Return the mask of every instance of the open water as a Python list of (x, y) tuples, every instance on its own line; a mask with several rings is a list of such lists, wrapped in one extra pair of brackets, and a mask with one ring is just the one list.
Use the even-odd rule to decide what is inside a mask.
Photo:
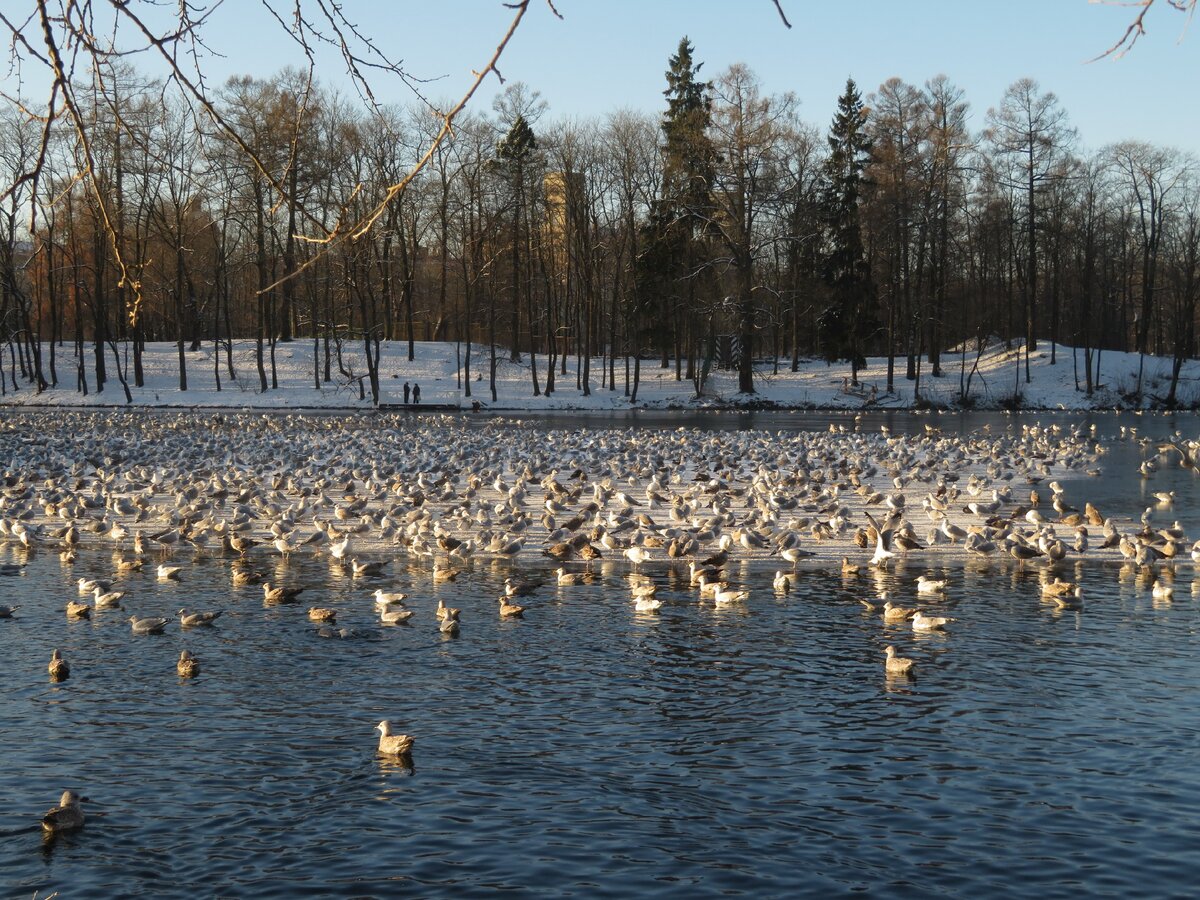
[[(1085, 585), (1086, 608), (1066, 613), (1040, 601), (1036, 567), (1007, 560), (930, 569), (915, 559), (884, 575), (805, 570), (797, 592), (777, 598), (766, 567), (732, 572), (753, 591), (744, 609), (716, 609), (660, 565), (647, 567), (666, 603), (658, 614), (635, 613), (622, 564), (597, 567), (594, 583), (561, 589), (550, 579), (530, 599), (524, 621), (499, 621), (494, 608), (508, 565), (478, 564), (453, 583), (432, 585), (427, 566), (399, 558), (382, 579), (351, 579), (312, 557), (260, 558), (270, 579), (307, 586), (297, 605), (264, 607), (260, 586), (231, 587), (227, 560), (190, 557), (180, 583), (158, 583), (151, 572), (126, 579), (125, 612), (97, 612), (91, 621), (68, 622), (62, 609), (80, 575), (109, 570), (108, 554), (92, 549), (66, 567), (52, 551), (21, 558), (6, 545), (0, 560), (28, 562), (23, 576), (0, 578), (0, 604), (22, 603), (16, 618), (0, 622), (0, 888), (5, 897), (109, 897), (478, 896), (504, 890), (518, 896), (995, 896), (1193, 896), (1200, 867), (1200, 769), (1192, 761), (1200, 730), (1200, 606), (1190, 561), (1179, 566), (1173, 603), (1154, 603), (1147, 584), (1098, 562), (1067, 569)], [(1177, 490), (1177, 516), (1200, 537), (1195, 476), (1172, 467), (1147, 484), (1136, 476), (1139, 447), (1115, 443), (1102, 477), (1064, 482), (1069, 498), (1137, 514), (1152, 490)], [(885, 588), (913, 606), (917, 574), (948, 576), (948, 599), (926, 604), (958, 619), (945, 634), (915, 636), (908, 626), (886, 626), (856, 601)], [(134, 637), (125, 619), (131, 614), (172, 616), (183, 607), (225, 610), (216, 627)], [(87, 826), (77, 834), (44, 841), (37, 820), (66, 787), (86, 795)], [(373, 726), (384, 717), (416, 738), (411, 767), (376, 757)], [(380, 586), (411, 590), (412, 624), (380, 627), (369, 592)], [(1104, 430), (1135, 420), (1144, 433), (1195, 432), (1196, 420), (1100, 418)], [(432, 614), (438, 598), (463, 609), (461, 637), (442, 639)], [(917, 661), (914, 678), (885, 678), (881, 654), (889, 642)], [(338, 607), (340, 635), (308, 622), (304, 610), (314, 604)], [(44, 666), (56, 646), (73, 665), (69, 681), (51, 685)], [(173, 666), (181, 648), (191, 649), (204, 667), (198, 679), (179, 680)], [(796, 427), (826, 427), (826, 418), (789, 416)]]

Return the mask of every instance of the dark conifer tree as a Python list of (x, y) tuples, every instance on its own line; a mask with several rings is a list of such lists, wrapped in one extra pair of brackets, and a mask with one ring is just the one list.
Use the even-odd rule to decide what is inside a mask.
[(711, 83), (699, 80), (698, 74), (703, 64), (693, 61), (693, 46), (686, 36), (681, 39), (676, 53), (670, 57), (666, 78), (667, 109), (662, 118), (664, 160), (662, 192), (651, 215), (648, 254), (663, 268), (657, 282), (666, 290), (660, 294), (664, 302), (657, 331), (664, 348), (681, 317), (671, 315), (672, 309), (684, 309), (683, 321), (692, 322), (697, 302), (697, 273), (703, 254), (701, 245), (712, 211), (711, 191), (718, 157), (708, 132), (711, 121)]
[[(509, 183), (512, 193), (512, 296), (513, 304), (511, 356), (514, 361), (519, 358), (519, 330), (522, 284), (527, 285), (527, 277), (523, 283), (521, 250), (526, 216), (527, 177), (538, 146), (533, 130), (523, 115), (518, 115), (504, 138), (499, 141), (496, 148), (497, 161)], [(533, 357), (533, 324), (531, 320), (530, 349), (534, 391), (535, 396), (540, 393), (536, 371), (536, 361)]]
[(828, 360), (845, 359), (851, 361), (852, 381), (856, 386), (859, 367), (865, 362), (864, 343), (874, 320), (873, 286), (863, 244), (859, 210), (860, 189), (871, 146), (865, 127), (868, 115), (853, 79), (848, 79), (832, 124), (828, 141), (830, 151), (824, 167), (823, 215), (826, 232), (826, 242), (823, 274), (829, 293), (829, 302), (822, 317), (822, 345)]

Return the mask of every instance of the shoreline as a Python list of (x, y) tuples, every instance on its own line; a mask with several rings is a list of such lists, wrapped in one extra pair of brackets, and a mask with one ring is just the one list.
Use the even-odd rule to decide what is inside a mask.
[[(537, 395), (528, 354), (514, 361), (506, 354), (496, 357), (496, 400), (484, 375), (491, 364), (490, 353), (442, 342), (417, 342), (409, 360), (407, 342), (381, 342), (377, 404), (372, 401), (362, 348), (343, 347), (336, 367), (330, 358), (327, 382), (323, 348), (306, 339), (276, 346), (274, 387), (261, 391), (253, 342), (236, 340), (231, 354), (208, 345), (186, 353), (187, 390), (180, 390), (178, 348), (167, 342), (148, 343), (143, 353), (143, 387), (130, 386), (132, 401), (126, 403), (119, 379), (108, 376), (103, 391), (96, 392), (94, 365), (83, 370), (89, 394), (78, 392), (74, 357), (63, 347), (58, 355), (59, 384), (38, 394), (20, 373), (4, 371), (0, 408), (131, 408), (363, 411), (444, 413), (480, 411), (485, 413), (788, 412), (844, 413), (1095, 412), (1147, 411), (1188, 412), (1200, 411), (1200, 360), (1189, 360), (1182, 366), (1171, 403), (1172, 359), (1107, 350), (1093, 358), (1091, 395), (1080, 367), (1087, 355), (1069, 346), (1044, 344), (1026, 360), (1022, 354), (995, 343), (968, 367), (947, 364), (939, 377), (922, 372), (918, 381), (907, 381), (903, 358), (895, 361), (892, 393), (887, 392), (887, 359), (873, 357), (859, 372), (859, 385), (851, 385), (849, 364), (804, 358), (793, 372), (790, 359), (756, 363), (754, 394), (740, 394), (737, 372), (713, 369), (698, 396), (695, 383), (673, 364), (663, 368), (660, 359), (643, 359), (634, 404), (629, 401), (626, 362), (612, 368), (613, 388), (605, 380), (610, 370), (604, 357), (591, 360), (587, 393), (575, 357), (556, 362), (552, 393), (547, 397), (547, 358), (536, 357)], [(405, 386), (421, 387), (421, 406), (405, 405)], [(129, 375), (132, 362), (124, 346), (119, 368)], [(108, 358), (110, 373), (118, 369)]]

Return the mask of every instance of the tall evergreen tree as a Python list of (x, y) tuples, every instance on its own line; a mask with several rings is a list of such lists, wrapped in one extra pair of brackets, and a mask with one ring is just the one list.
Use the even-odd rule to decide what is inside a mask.
[[(703, 64), (693, 61), (693, 46), (686, 36), (681, 39), (676, 53), (670, 57), (666, 74), (667, 88), (664, 92), (667, 102), (661, 125), (664, 136), (662, 194), (654, 205), (647, 247), (649, 254), (664, 266), (666, 278), (658, 281), (664, 287), (659, 334), (663, 342), (665, 366), (667, 341), (679, 325), (680, 317), (671, 315), (682, 307), (687, 313), (682, 320), (694, 339), (700, 336), (694, 334), (698, 263), (703, 257), (701, 243), (712, 213), (711, 194), (718, 156), (708, 132), (712, 115), (712, 83), (699, 80), (698, 75)], [(677, 332), (674, 336), (677, 349), (681, 337)]]
[(831, 298), (822, 318), (822, 342), (827, 359), (848, 359), (851, 363), (852, 383), (858, 385), (858, 370), (865, 361), (863, 346), (874, 319), (873, 287), (869, 266), (865, 257), (859, 211), (859, 201), (864, 169), (869, 159), (871, 144), (865, 128), (868, 114), (854, 80), (848, 78), (845, 91), (840, 97), (828, 140), (829, 154), (824, 167), (825, 181), (823, 203), (827, 245), (822, 273)]
[[(519, 113), (504, 138), (498, 142), (496, 150), (497, 160), (509, 183), (512, 193), (512, 248), (511, 252), (513, 313), (511, 354), (514, 361), (519, 358), (519, 336), (520, 306), (523, 284), (528, 294), (528, 278), (523, 282), (521, 253), (526, 215), (527, 178), (538, 146), (533, 130), (523, 115)], [(534, 346), (533, 323), (531, 318), (530, 325), (530, 345), (532, 377), (535, 397), (540, 393), (537, 376)]]
[(697, 220), (709, 206), (717, 159), (716, 151), (708, 135), (711, 120), (712, 84), (697, 79), (703, 63), (693, 63), (693, 46), (685, 35), (681, 40), (676, 54), (670, 57), (666, 76), (668, 87), (664, 92), (668, 107), (663, 116), (662, 127), (665, 139), (664, 154), (663, 199), (694, 232)]

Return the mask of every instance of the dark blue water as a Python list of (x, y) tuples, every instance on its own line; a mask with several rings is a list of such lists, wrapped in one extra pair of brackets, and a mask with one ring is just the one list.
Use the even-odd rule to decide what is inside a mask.
[[(714, 608), (668, 569), (649, 567), (667, 604), (655, 615), (634, 612), (623, 564), (598, 568), (594, 584), (560, 588), (550, 580), (530, 597), (524, 621), (499, 621), (494, 602), (510, 565), (478, 563), (455, 583), (432, 585), (428, 565), (397, 558), (383, 579), (363, 581), (335, 573), (324, 559), (258, 557), (271, 580), (307, 585), (299, 605), (264, 607), (259, 586), (232, 587), (228, 560), (176, 555), (187, 568), (177, 585), (138, 574), (125, 579), (126, 612), (97, 612), (91, 622), (67, 622), (63, 609), (78, 576), (110, 569), (109, 554), (86, 550), (72, 567), (47, 550), (27, 557), (6, 544), (0, 560), (27, 562), (24, 576), (0, 578), (0, 604), (22, 603), (15, 619), (0, 622), (0, 875), (5, 896), (359, 896), (476, 896), (502, 889), (527, 894), (604, 896), (993, 895), (1023, 891), (1046, 897), (1190, 895), (1200, 866), (1200, 771), (1189, 762), (1200, 730), (1200, 612), (1190, 563), (1178, 566), (1175, 601), (1155, 604), (1146, 583), (1101, 563), (1067, 568), (1086, 589), (1086, 609), (1061, 613), (1040, 600), (1037, 567), (1000, 562), (930, 569), (917, 562), (853, 579), (810, 569), (787, 599), (773, 595), (767, 568), (733, 572), (753, 593), (745, 608)], [(1191, 474), (1166, 468), (1148, 484), (1135, 477), (1139, 447), (1115, 443), (1102, 479), (1079, 478), (1100, 505), (1138, 512), (1148, 490), (1177, 489), (1183, 519), (1197, 493)], [(886, 588), (912, 606), (916, 576), (933, 571), (951, 579), (947, 599), (931, 604), (957, 619), (946, 634), (915, 636), (907, 626), (886, 626), (856, 601)], [(216, 627), (136, 638), (124, 620), (130, 614), (171, 615), (183, 606), (225, 610)], [(45, 843), (37, 820), (66, 787), (87, 795), (84, 831)], [(378, 585), (411, 590), (412, 625), (379, 627), (369, 594)], [(411, 767), (376, 757), (374, 725), (385, 716), (416, 739)], [(304, 614), (309, 604), (336, 606), (349, 637), (325, 636)], [(439, 598), (464, 610), (461, 637), (442, 639), (432, 616)], [(881, 661), (887, 643), (917, 661), (914, 678), (887, 679)], [(44, 666), (56, 646), (73, 665), (69, 681), (49, 684)], [(180, 680), (173, 667), (181, 647), (193, 650), (203, 667), (198, 679)]]

